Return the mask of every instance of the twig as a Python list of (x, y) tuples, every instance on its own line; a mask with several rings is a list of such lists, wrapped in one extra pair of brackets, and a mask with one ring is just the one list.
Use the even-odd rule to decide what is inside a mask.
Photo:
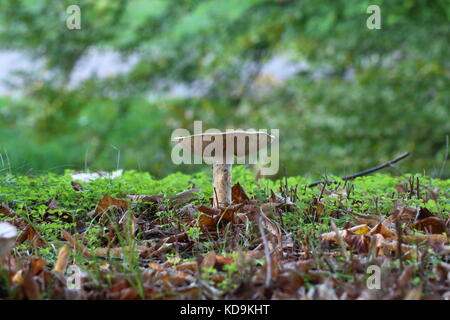
[(334, 223), (335, 222), (331, 221), (331, 227), (333, 231), (336, 235), (338, 242), (339, 245), (341, 249), (341, 253), (346, 262), (350, 261), (347, 253), (346, 246), (344, 240), (341, 235), (338, 229)]
[(445, 168), (446, 163), (448, 159), (449, 151), (449, 137), (447, 134), (446, 139), (446, 151), (444, 157), (443, 163), (441, 169), (440, 168), (439, 178), (441, 178)]
[(272, 261), (271, 261), (269, 248), (268, 241), (265, 234), (264, 229), (262, 225), (262, 216), (260, 215), (258, 220), (258, 224), (259, 230), (260, 231), (263, 242), (266, 261), (266, 272), (265, 287), (267, 288), (270, 286), (272, 273)]
[[(387, 167), (390, 167), (397, 162), (409, 156), (409, 152), (405, 152), (396, 158), (387, 162), (372, 168), (347, 176), (346, 176), (341, 179), (345, 181), (349, 180), (369, 174)], [(316, 181), (308, 185), (308, 187), (313, 187), (323, 183), (329, 184), (333, 183), (337, 183), (337, 181), (334, 181), (322, 180), (320, 181)]]
[(400, 216), (400, 212), (398, 211), (397, 211), (396, 216), (395, 225), (397, 233), (398, 238), (397, 243), (397, 256), (400, 262), (400, 270), (403, 270), (403, 262), (402, 243), (402, 232), (400, 220), (399, 221)]

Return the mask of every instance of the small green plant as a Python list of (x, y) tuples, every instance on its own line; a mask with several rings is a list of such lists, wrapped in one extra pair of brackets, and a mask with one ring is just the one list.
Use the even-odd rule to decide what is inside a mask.
[(186, 232), (188, 236), (191, 241), (196, 242), (199, 240), (202, 233), (200, 228), (198, 227), (190, 227)]

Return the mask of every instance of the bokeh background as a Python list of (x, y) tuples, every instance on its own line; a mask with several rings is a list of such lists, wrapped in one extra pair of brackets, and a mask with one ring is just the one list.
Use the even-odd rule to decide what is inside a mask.
[[(450, 177), (450, 172), (445, 163), (450, 125), (450, 0), (364, 1), (360, 0), (87, 0), (0, 0), (0, 171), (35, 174), (49, 171), (135, 169), (149, 172), (157, 178), (178, 170), (187, 172), (198, 171), (198, 166), (175, 167), (170, 160), (170, 134), (176, 128), (193, 129), (194, 120), (202, 120), (205, 128), (280, 128), (280, 174), (318, 176), (325, 174), (347, 174), (376, 165), (407, 151), (413, 155), (400, 163), (402, 172), (424, 173), (437, 177)], [(373, 3), (381, 7), (382, 30), (368, 30), (366, 8)], [(68, 30), (66, 8), (75, 3), (81, 8), (81, 30)]]

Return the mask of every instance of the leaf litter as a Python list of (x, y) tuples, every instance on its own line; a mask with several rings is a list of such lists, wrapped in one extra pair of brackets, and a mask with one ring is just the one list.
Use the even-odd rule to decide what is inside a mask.
[[(398, 196), (389, 211), (375, 212), (366, 209), (356, 210), (361, 203), (349, 196), (354, 190), (330, 185), (319, 185), (318, 192), (309, 199), (298, 201), (302, 197), (297, 188), (288, 190), (288, 186), (281, 186), (278, 194), (271, 189), (262, 199), (248, 193), (239, 182), (232, 187), (233, 203), (226, 207), (216, 208), (199, 196), (200, 190), (195, 186), (174, 196), (137, 194), (103, 194), (83, 221), (74, 221), (76, 216), (61, 208), (57, 196), (43, 203), (42, 223), (50, 224), (56, 221), (67, 224), (67, 228), (62, 228), (51, 243), (41, 235), (36, 224), (20, 215), (3, 202), (0, 206), (0, 212), (8, 221), (0, 224), (0, 266), (8, 270), (8, 295), (2, 298), (27, 299), (301, 299), (305, 300), (318, 299), (444, 299), (450, 297), (450, 258), (448, 210), (434, 212), (423, 206), (412, 206), (406, 199), (413, 194), (419, 196), (418, 192), (396, 185)], [(368, 266), (377, 266), (381, 269), (380, 290), (367, 288)], [(74, 266), (79, 269), (79, 287), (71, 288), (69, 269)], [(58, 253), (50, 264), (39, 250), (50, 247)], [(82, 196), (88, 186), (72, 181), (71, 188)], [(422, 188), (422, 196), (428, 193), (430, 199), (437, 199), (441, 191)], [(79, 179), (86, 184), (102, 176), (83, 176)], [(93, 236), (98, 240), (95, 245), (91, 244)]]

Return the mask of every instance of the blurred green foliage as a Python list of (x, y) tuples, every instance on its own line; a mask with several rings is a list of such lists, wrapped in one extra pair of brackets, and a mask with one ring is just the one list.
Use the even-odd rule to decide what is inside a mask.
[[(46, 170), (62, 171), (66, 168), (114, 169), (118, 166), (129, 169), (147, 170), (160, 177), (176, 170), (197, 171), (197, 166), (175, 167), (170, 161), (170, 133), (180, 127), (192, 130), (194, 120), (203, 120), (205, 128), (280, 128), (280, 174), (303, 174), (318, 176), (325, 173), (345, 174), (369, 167), (390, 159), (404, 151), (411, 151), (413, 156), (401, 163), (402, 170), (446, 177), (450, 176), (449, 167), (443, 167), (446, 151), (446, 138), (450, 133), (450, 4), (448, 0), (407, 0), (403, 1), (373, 0), (245, 0), (157, 0), (109, 1), (105, 0), (51, 1), (3, 0), (0, 5), (0, 47), (6, 49), (26, 50), (34, 58), (45, 58), (43, 69), (24, 74), (23, 95), (19, 98), (6, 97), (0, 101), (0, 151), (14, 170), (24, 172)], [(81, 58), (94, 48), (117, 51), (124, 57), (137, 57), (137, 62), (129, 71), (104, 78), (93, 76), (74, 88), (69, 85), (71, 74)], [(280, 55), (297, 62), (307, 61), (308, 66), (284, 81), (261, 72), (268, 62)], [(67, 30), (66, 25), (66, 7), (77, 3), (81, 9), (81, 30)], [(368, 30), (366, 8), (373, 3), (381, 7), (382, 30)], [(181, 97), (169, 95), (173, 84), (200, 87), (193, 96)]]

